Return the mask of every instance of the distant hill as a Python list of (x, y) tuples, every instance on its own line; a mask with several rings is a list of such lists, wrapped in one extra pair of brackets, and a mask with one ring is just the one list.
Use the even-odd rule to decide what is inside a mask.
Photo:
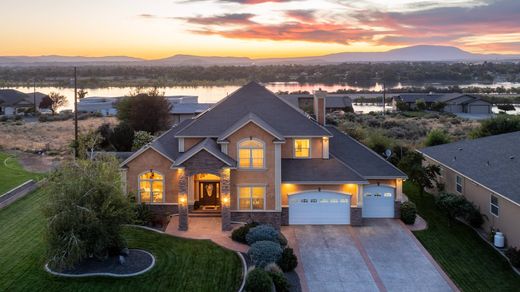
[(515, 55), (497, 54), (475, 54), (450, 46), (417, 45), (383, 52), (347, 52), (318, 56), (287, 58), (271, 58), (253, 59), (245, 57), (224, 57), (210, 56), (176, 55), (166, 58), (151, 60), (122, 56), (95, 57), (41, 56), (36, 57), (24, 56), (0, 56), (0, 66), (13, 66), (70, 65), (132, 65), (155, 66), (198, 66), (229, 65), (238, 66), (261, 65), (292, 64), (335, 64), (349, 62), (401, 62), (432, 61), (436, 62), (451, 61), (495, 61), (520, 60), (520, 54)]

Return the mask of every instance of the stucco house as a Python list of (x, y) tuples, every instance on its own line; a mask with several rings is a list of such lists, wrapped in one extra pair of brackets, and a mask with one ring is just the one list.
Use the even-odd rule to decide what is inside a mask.
[(509, 133), (430, 147), (419, 150), (424, 156), (427, 163), (440, 165), (441, 169), (439, 181), (445, 185), (445, 191), (463, 196), (476, 205), (487, 218), (483, 228), (488, 231), (492, 228), (498, 229), (505, 234), (507, 245), (520, 247), (520, 189), (520, 132)]
[(179, 214), (179, 230), (188, 229), (188, 216), (201, 210), (214, 210), (221, 218), (223, 230), (230, 230), (230, 221), (245, 222), (252, 220), (269, 223), (277, 227), (290, 224), (362, 224), (362, 218), (391, 218), (399, 216), (398, 208), (402, 199), (402, 184), (405, 174), (357, 141), (325, 123), (326, 91), (316, 91), (314, 98), (315, 119), (257, 83), (251, 82), (237, 90), (195, 118), (182, 121), (122, 162), (121, 166), (127, 191), (136, 195), (139, 202), (148, 203), (153, 212), (167, 214)]

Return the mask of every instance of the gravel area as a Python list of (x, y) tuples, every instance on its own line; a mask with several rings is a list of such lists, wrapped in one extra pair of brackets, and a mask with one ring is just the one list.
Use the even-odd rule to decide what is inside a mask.
[[(72, 276), (70, 277), (103, 275), (110, 276), (131, 276), (146, 271), (154, 265), (155, 261), (154, 256), (145, 251), (136, 249), (130, 249), (129, 255), (125, 257), (125, 264), (120, 264), (117, 256), (110, 257), (104, 261), (100, 261), (94, 258), (85, 260), (72, 269), (69, 269), (59, 272), (59, 275), (64, 276)], [(56, 273), (58, 272), (51, 271), (51, 273)]]

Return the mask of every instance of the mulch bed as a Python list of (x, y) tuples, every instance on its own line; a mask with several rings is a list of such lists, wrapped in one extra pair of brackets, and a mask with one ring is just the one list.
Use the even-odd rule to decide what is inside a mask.
[(82, 276), (104, 276), (102, 275), (111, 276), (131, 276), (135, 274), (146, 270), (154, 264), (155, 260), (151, 254), (142, 250), (134, 249), (130, 249), (129, 255), (125, 257), (125, 264), (119, 264), (119, 256), (113, 256), (103, 261), (93, 258), (86, 259), (72, 269), (67, 269), (60, 272), (50, 271), (53, 273), (58, 273), (62, 276), (69, 276), (73, 277)]
[[(290, 292), (300, 292), (302, 291), (299, 277), (295, 270), (290, 272), (285, 272), (284, 274), (286, 277), (290, 285), (291, 285)], [(248, 270), (252, 265), (252, 263), (250, 257), (246, 254), (248, 253), (241, 253), (245, 259)]]

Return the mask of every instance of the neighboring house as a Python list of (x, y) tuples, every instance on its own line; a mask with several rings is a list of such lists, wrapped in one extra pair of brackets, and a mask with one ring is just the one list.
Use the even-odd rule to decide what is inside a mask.
[(34, 104), (32, 92), (30, 95), (13, 89), (0, 89), (0, 115), (12, 116), (24, 113), (28, 109), (34, 108)]
[[(326, 99), (326, 112), (329, 113), (340, 110), (347, 111), (352, 111), (352, 102), (351, 98), (347, 95), (343, 94), (327, 94)], [(314, 95), (310, 94), (280, 94), (279, 96), (294, 106), (299, 108), (309, 113), (313, 112)]]
[(404, 102), (411, 110), (416, 109), (416, 104), (418, 100), (424, 101), (429, 109), (435, 102), (441, 102), (445, 104), (443, 111), (445, 112), (457, 114), (457, 113), (480, 114), (491, 114), (492, 104), (483, 100), (477, 95), (457, 93), (449, 93), (445, 94), (437, 93), (405, 93), (397, 96), (392, 99), (392, 105), (394, 110), (397, 110), (397, 102)]
[(215, 104), (209, 103), (200, 103), (194, 102), (186, 103), (174, 103), (170, 112), (172, 115), (174, 125), (175, 124), (179, 123), (187, 119), (190, 119), (212, 107)]
[(508, 245), (520, 247), (520, 132), (510, 133), (425, 148), (420, 150), (426, 159), (427, 163), (436, 164), (441, 167), (441, 174), (438, 180), (445, 185), (445, 191), (464, 196), (480, 208), (480, 212), (486, 216), (488, 220), (484, 224), (484, 229), (489, 231), (492, 227), (498, 229), (505, 234)]
[(188, 215), (197, 204), (203, 209), (217, 210), (222, 218), (222, 229), (229, 230), (231, 221), (246, 222), (252, 220), (269, 223), (277, 227), (290, 224), (362, 224), (362, 218), (393, 218), (399, 216), (397, 211), (402, 199), (402, 181), (406, 178), (405, 174), (362, 144), (331, 126), (325, 125), (326, 92), (320, 91), (314, 95), (314, 101), (316, 120), (259, 84), (251, 82), (225, 98), (203, 113), (192, 119), (184, 120), (124, 161), (121, 165), (127, 191), (136, 195), (138, 202), (149, 204), (153, 212), (165, 214), (179, 214), (179, 229), (187, 229)]
[(77, 106), (78, 112), (91, 113), (98, 113), (104, 116), (113, 116), (117, 114), (116, 103), (122, 97), (87, 97), (79, 100)]

